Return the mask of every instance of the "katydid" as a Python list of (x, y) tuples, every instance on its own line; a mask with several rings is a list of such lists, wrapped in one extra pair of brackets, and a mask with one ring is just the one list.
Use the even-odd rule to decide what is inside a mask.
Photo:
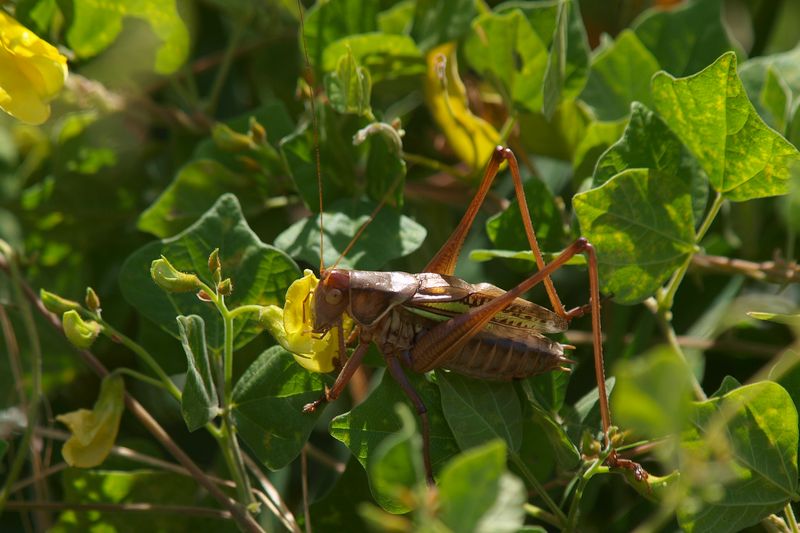
[[(321, 336), (333, 329), (338, 330), (339, 360), (345, 362), (333, 385), (317, 400), (304, 406), (304, 412), (313, 412), (321, 405), (338, 397), (361, 364), (370, 344), (375, 343), (383, 356), (388, 370), (414, 405), (421, 422), (425, 472), (429, 485), (434, 483), (430, 454), (430, 427), (426, 407), (404, 373), (404, 368), (420, 373), (441, 368), (479, 379), (506, 381), (521, 379), (551, 371), (569, 371), (570, 360), (563, 353), (568, 348), (544, 335), (565, 332), (571, 320), (590, 311), (592, 326), (595, 370), (603, 432), (607, 445), (611, 425), (603, 362), (598, 271), (595, 250), (585, 238), (578, 238), (548, 264), (544, 262), (529, 213), (517, 160), (510, 149), (498, 145), (493, 152), (479, 187), (460, 223), (446, 242), (420, 273), (359, 271), (325, 267), (322, 258), (322, 236), (320, 240), (320, 281), (313, 294), (312, 310), (313, 334)], [(537, 271), (508, 292), (486, 283), (471, 284), (453, 275), (464, 241), (501, 165), (505, 160), (510, 168), (526, 236), (537, 265)], [(549, 276), (577, 254), (585, 254), (589, 273), (590, 304), (566, 311)], [(638, 481), (647, 479), (647, 472), (637, 463), (621, 458), (612, 449), (606, 460), (607, 466), (632, 470)], [(538, 283), (543, 283), (553, 311), (520, 298)], [(348, 359), (343, 324), (346, 315), (354, 321), (358, 345)], [(322, 214), (322, 185), (318, 146), (315, 146), (321, 218)], [(313, 95), (311, 105), (316, 144), (318, 137)], [(307, 69), (309, 64), (304, 42)], [(359, 237), (363, 226), (351, 243)]]

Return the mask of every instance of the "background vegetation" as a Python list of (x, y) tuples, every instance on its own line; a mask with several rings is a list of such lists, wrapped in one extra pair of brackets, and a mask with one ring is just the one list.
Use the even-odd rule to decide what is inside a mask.
[[(791, 503), (798, 499), (798, 392), (796, 252), (800, 80), (796, 2), (772, 0), (669, 2), (511, 2), (495, 5), (471, 0), (335, 1), (302, 7), (306, 40), (300, 39), (300, 8), (291, 1), (119, 2), (107, 7), (90, 1), (19, 0), (0, 7), (69, 57), (70, 75), (44, 124), (0, 116), (0, 380), (1, 530), (114, 530), (262, 529), (488, 531), (682, 529), (699, 531), (798, 530)], [(292, 359), (284, 307), (288, 285), (319, 264), (319, 207), (315, 150), (319, 145), (325, 213), (325, 265), (331, 265), (378, 202), (387, 203), (340, 267), (418, 272), (457, 225), (493, 147), (510, 145), (521, 162), (528, 201), (540, 241), (549, 258), (582, 234), (596, 245), (600, 264), (607, 373), (617, 448), (651, 472), (646, 483), (604, 467), (588, 317), (576, 321), (560, 341), (576, 345), (574, 369), (512, 383), (477, 382), (442, 371), (410, 378), (430, 409), (438, 493), (428, 492), (421, 472), (417, 417), (375, 352), (339, 401), (312, 416), (301, 409), (333, 381), (328, 360)], [(468, 281), (511, 288), (533, 269), (508, 174), (503, 170), (471, 235), (456, 273)], [(586, 267), (577, 261), (553, 277), (567, 307), (587, 303)], [(3, 61), (35, 62), (4, 43)]]

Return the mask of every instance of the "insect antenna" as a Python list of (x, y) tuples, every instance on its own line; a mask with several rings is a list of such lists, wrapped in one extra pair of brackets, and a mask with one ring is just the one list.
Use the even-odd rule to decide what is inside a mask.
[(323, 188), (321, 174), (321, 162), (319, 138), (319, 130), (316, 110), (314, 88), (314, 74), (310, 64), (308, 49), (305, 33), (304, 14), (304, 9), (301, 0), (297, 0), (300, 28), (305, 65), (306, 76), (306, 80), (311, 89), (310, 100), (310, 106), (312, 118), (313, 138), (317, 182), (318, 188), (319, 218), (320, 240), (320, 263), (319, 270), (321, 279), (324, 275), (325, 270), (324, 259), (324, 225), (323, 220), (324, 216), (323, 211)]
[(335, 268), (343, 258), (347, 255), (368, 226), (372, 223), (386, 203), (388, 198), (392, 195), (404, 176), (401, 174), (396, 177), (380, 201), (373, 210), (368, 218), (359, 228), (351, 240), (332, 266), (331, 269)]

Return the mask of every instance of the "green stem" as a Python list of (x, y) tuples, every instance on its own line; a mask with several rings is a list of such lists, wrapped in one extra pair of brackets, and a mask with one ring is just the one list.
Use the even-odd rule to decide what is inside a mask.
[(469, 175), (452, 166), (446, 164), (434, 159), (421, 155), (403, 152), (402, 157), (406, 162), (418, 164), (440, 172), (444, 172), (451, 175), (464, 178)]
[(162, 381), (158, 380), (139, 372), (133, 370), (128, 368), (121, 367), (114, 370), (110, 374), (119, 374), (126, 375), (138, 380), (149, 384), (156, 387), (166, 390), (166, 387)]
[(602, 470), (602, 465), (604, 458), (597, 458), (592, 463), (581, 476), (576, 487), (567, 517), (565, 531), (575, 531), (579, 505), (583, 493), (589, 481), (594, 475)]
[(566, 523), (567, 519), (563, 512), (552, 499), (521, 458), (517, 453), (510, 453), (509, 455), (512, 461), (522, 473), (528, 482), (530, 484), (552, 512), (557, 522), (555, 525), (560, 526)]
[(119, 331), (95, 313), (91, 313), (84, 311), (85, 314), (102, 325), (104, 333), (125, 346), (140, 358), (158, 377), (164, 388), (168, 392), (180, 403), (182, 395), (181, 392), (149, 352), (143, 347)]
[(792, 532), (793, 533), (800, 533), (800, 529), (792, 507), (791, 502), (790, 502), (785, 505), (784, 509), (784, 513), (786, 517), (788, 523)]
[[(217, 294), (209, 288), (204, 286), (204, 290), (208, 293), (223, 319), (224, 342), (223, 353), (223, 373), (224, 377), (222, 430), (219, 441), (228, 467), (235, 482), (239, 501), (248, 506), (255, 503), (236, 434), (236, 426), (232, 416), (233, 398), (233, 377), (234, 317), (237, 313), (228, 309), (223, 296)], [(243, 306), (243, 308), (260, 308), (259, 306)]]
[(249, 313), (257, 313), (261, 312), (264, 306), (256, 305), (243, 305), (241, 306), (229, 311), (229, 316), (233, 319), (238, 318), (239, 315)]
[(525, 503), (523, 507), (526, 513), (533, 517), (549, 524), (556, 527), (560, 527), (562, 525), (555, 516), (550, 513), (539, 507), (529, 503)]
[(4, 256), (9, 267), (13, 294), (21, 313), (24, 326), (30, 342), (31, 371), (32, 383), (31, 399), (26, 414), (26, 425), (18, 451), (7, 473), (5, 482), (0, 493), (0, 514), (8, 499), (11, 489), (21, 472), (31, 447), (31, 441), (35, 427), (37, 426), (39, 406), (42, 398), (42, 354), (38, 334), (32, 312), (29, 304), (23, 293), (21, 286), (21, 277), (15, 259), (15, 253), (5, 241), (0, 240), (0, 253)]
[[(675, 273), (670, 280), (662, 295), (658, 298), (659, 302), (659, 309), (664, 309), (671, 310), (673, 305), (675, 294), (685, 275), (691, 262), (692, 257), (695, 252), (693, 251)], [(718, 193), (703, 222), (697, 232), (695, 238), (695, 244), (699, 244), (707, 232), (717, 215), (724, 201), (722, 194)]]

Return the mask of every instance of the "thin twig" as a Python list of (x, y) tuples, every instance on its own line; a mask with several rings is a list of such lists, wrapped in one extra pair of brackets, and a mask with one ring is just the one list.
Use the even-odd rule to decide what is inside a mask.
[(6, 503), (6, 509), (20, 511), (32, 509), (43, 509), (57, 511), (69, 510), (78, 511), (91, 511), (137, 513), (169, 513), (211, 518), (228, 519), (232, 518), (231, 511), (202, 507), (158, 504), (148, 503), (123, 503), (119, 504), (101, 503), (75, 503), (40, 501), (15, 501)]
[(301, 482), (303, 503), (303, 507), (305, 522), (305, 533), (312, 533), (311, 527), (309, 503), (308, 476), (308, 464), (306, 451), (305, 447), (301, 452)]
[(346, 463), (338, 461), (321, 450), (309, 442), (304, 445), (304, 448), (309, 457), (326, 466), (338, 473), (341, 474), (346, 470)]
[(700, 254), (695, 254), (692, 259), (692, 267), (716, 272), (732, 274), (741, 274), (760, 281), (779, 284), (795, 283), (800, 281), (800, 267), (796, 262), (777, 260), (761, 262), (754, 262), (740, 259)]

